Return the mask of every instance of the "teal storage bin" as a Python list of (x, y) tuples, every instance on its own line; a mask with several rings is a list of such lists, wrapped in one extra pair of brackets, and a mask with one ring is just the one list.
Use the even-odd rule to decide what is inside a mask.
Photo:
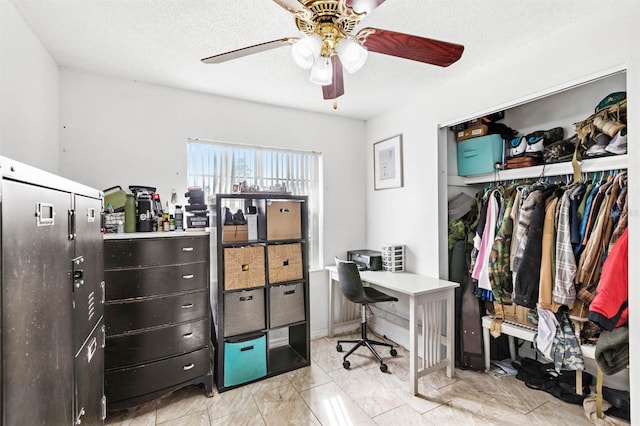
[(495, 163), (503, 163), (503, 155), (504, 143), (501, 135), (494, 134), (469, 139), (457, 142), (457, 150), (458, 176), (468, 176), (489, 173), (495, 171)]
[(241, 340), (226, 341), (224, 345), (224, 386), (227, 387), (241, 384), (266, 376), (267, 372), (266, 334), (258, 337), (254, 335)]

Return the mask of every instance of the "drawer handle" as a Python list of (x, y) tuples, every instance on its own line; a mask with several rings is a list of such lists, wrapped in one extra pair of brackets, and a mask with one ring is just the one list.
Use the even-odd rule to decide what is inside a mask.
[(183, 275), (182, 278), (186, 280), (187, 279), (191, 279), (195, 276), (192, 274), (185, 274), (187, 275)]
[(282, 213), (289, 213), (290, 211), (290, 209), (288, 208), (281, 208), (280, 211)]
[(181, 249), (185, 252), (191, 252), (195, 249), (192, 247), (184, 247)]
[(249, 301), (253, 299), (253, 296), (243, 296), (238, 299), (241, 301)]
[(191, 364), (183, 366), (183, 370), (186, 371), (190, 370), (195, 367), (195, 364), (191, 363)]
[(182, 336), (182, 337), (186, 339), (189, 338), (193, 337), (193, 333), (189, 332), (191, 333), (187, 333)]
[(284, 259), (283, 262), (283, 266), (288, 266), (289, 264), (289, 259)]
[(241, 265), (241, 269), (244, 273), (244, 271), (248, 271), (249, 269), (249, 264), (243, 264)]
[(181, 308), (185, 309), (190, 308), (194, 306), (193, 303), (186, 303), (181, 306)]
[(241, 353), (243, 351), (247, 351), (255, 349), (253, 345), (250, 346), (244, 347), (240, 349)]
[(295, 289), (293, 290), (288, 290), (283, 292), (283, 295), (290, 295), (295, 293)]

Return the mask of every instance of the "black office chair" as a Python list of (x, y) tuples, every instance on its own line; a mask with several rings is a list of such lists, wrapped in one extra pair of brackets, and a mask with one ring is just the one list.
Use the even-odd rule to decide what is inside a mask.
[(367, 305), (373, 303), (389, 301), (399, 301), (396, 297), (390, 296), (371, 287), (367, 287), (363, 286), (357, 266), (354, 262), (343, 261), (336, 258), (336, 262), (341, 290), (346, 298), (353, 303), (361, 304), (361, 310), (362, 314), (361, 323), (361, 334), (360, 339), (338, 340), (336, 348), (338, 352), (343, 352), (342, 343), (357, 343), (343, 358), (343, 366), (346, 370), (350, 368), (350, 363), (347, 359), (355, 350), (362, 346), (367, 346), (380, 363), (380, 370), (385, 373), (388, 368), (381, 357), (374, 348), (373, 345), (385, 346), (391, 348), (390, 353), (392, 356), (396, 356), (397, 352), (391, 344), (370, 340), (367, 336), (367, 322), (366, 313)]

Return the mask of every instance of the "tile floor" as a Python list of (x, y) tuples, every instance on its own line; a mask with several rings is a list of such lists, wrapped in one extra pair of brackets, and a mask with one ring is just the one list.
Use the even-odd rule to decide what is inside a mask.
[(523, 383), (512, 377), (497, 379), (487, 374), (456, 369), (454, 379), (448, 379), (442, 371), (420, 378), (419, 396), (410, 396), (407, 380), (409, 365), (408, 351), (398, 347), (398, 356), (392, 359), (386, 350), (381, 351), (383, 358), (388, 358), (389, 373), (381, 373), (375, 361), (361, 348), (351, 357), (351, 370), (343, 370), (341, 355), (335, 351), (335, 338), (321, 338), (311, 341), (311, 366), (205, 398), (203, 388), (187, 387), (165, 397), (130, 410), (109, 412), (106, 424), (111, 425), (133, 426), (160, 425), (167, 426), (252, 425), (404, 425), (584, 425), (592, 424), (585, 416), (582, 406), (567, 404), (544, 392), (529, 389)]

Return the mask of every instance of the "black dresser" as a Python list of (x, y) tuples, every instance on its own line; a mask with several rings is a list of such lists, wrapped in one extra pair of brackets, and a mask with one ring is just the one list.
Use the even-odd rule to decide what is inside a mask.
[(203, 384), (207, 396), (212, 396), (213, 388), (211, 334), (211, 313), (209, 297), (209, 234), (204, 232), (143, 233), (106, 235), (104, 245), (104, 259), (106, 290), (105, 313), (106, 338), (105, 355), (105, 390), (108, 410), (127, 408), (155, 399), (181, 387), (193, 384)]

